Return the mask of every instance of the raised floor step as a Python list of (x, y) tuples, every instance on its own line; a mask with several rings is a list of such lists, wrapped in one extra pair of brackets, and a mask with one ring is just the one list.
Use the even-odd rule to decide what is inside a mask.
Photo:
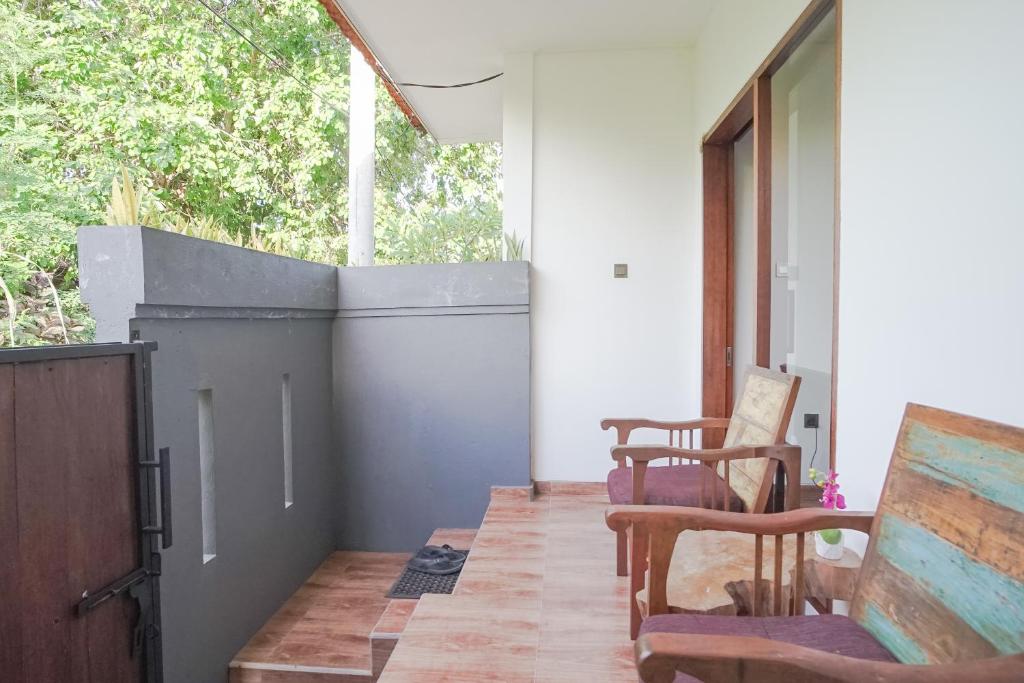
[[(408, 599), (393, 599), (385, 609), (370, 635), (372, 670), (374, 680), (380, 675), (417, 605), (419, 601)], [(448, 545), (455, 549), (470, 550), (478, 530), (472, 529), (437, 529), (427, 541), (427, 545)]]
[(373, 680), (369, 641), (370, 633), (389, 603), (386, 593), (409, 559), (406, 553), (342, 552), (332, 553), (297, 592), (292, 596), (235, 657), (230, 666), (229, 683), (345, 683)]
[(418, 603), (380, 677), (379, 683), (419, 683), (423, 681), (520, 681), (536, 683), (561, 683), (580, 680), (610, 683), (635, 683), (637, 677), (629, 631), (629, 580), (615, 574), (615, 537), (603, 520), (609, 500), (597, 485), (559, 484), (532, 500), (493, 497), (453, 595), (425, 595)]
[[(379, 675), (417, 603), (413, 600), (391, 600), (385, 595), (403, 570), (409, 557), (408, 553), (380, 553), (339, 551), (331, 554), (233, 659), (230, 665), (229, 683), (369, 683)], [(470, 549), (476, 529), (438, 529), (427, 544), (448, 544), (457, 549)]]

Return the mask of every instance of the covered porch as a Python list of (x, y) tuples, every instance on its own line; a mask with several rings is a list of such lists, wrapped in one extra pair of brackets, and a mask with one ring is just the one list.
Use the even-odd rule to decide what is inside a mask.
[[(442, 143), (501, 141), (503, 150), (504, 233), (523, 246), (522, 261), (336, 268), (140, 227), (83, 227), (78, 234), (82, 292), (97, 322), (97, 342), (147, 345), (148, 406), (120, 416), (151, 449), (170, 449), (169, 495), (151, 493), (147, 544), (174, 524), (174, 542), (159, 549), (161, 674), (165, 683), (277, 683), (646, 681), (1015, 681), (1024, 669), (1024, 552), (1020, 540), (1024, 494), (1024, 341), (1020, 142), (991, 116), (1019, 109), (1021, 4), (1001, 1), (763, 0), (523, 1), (319, 0), (413, 122)], [(421, 545), (467, 552), (451, 593), (392, 599), (387, 593)], [(843, 531), (838, 557), (815, 554), (816, 533)], [(787, 637), (773, 637), (763, 619), (798, 620)], [(833, 495), (838, 470), (846, 513)], [(76, 412), (95, 422), (103, 410)]]
[[(991, 376), (1023, 371), (1017, 353), (994, 364), (977, 353), (993, 334), (1024, 342), (1024, 329), (1001, 310), (1024, 289), (1019, 270), (997, 245), (1021, 247), (1010, 221), (1012, 187), (1002, 174), (981, 183), (968, 169), (980, 161), (1019, 179), (1012, 160), (1019, 149), (986, 131), (980, 116), (944, 114), (949, 84), (937, 74), (956, 72), (971, 101), (1005, 109), (1018, 103), (999, 83), (1018, 56), (996, 39), (952, 54), (947, 45), (968, 33), (987, 35), (1018, 12), (1006, 4), (943, 3), (939, 20), (934, 4), (830, 1), (581, 3), (456, 3), (440, 8), (409, 2), (323, 1), (337, 23), (359, 46), (410, 115), (440, 142), (500, 140), (503, 144), (505, 233), (523, 241), (530, 268), (530, 477), (543, 490), (533, 502), (492, 500), (476, 542), (499, 530), (509, 545), (494, 563), (510, 568), (484, 591), (460, 586), (453, 596), (422, 600), (382, 675), (386, 679), (631, 680), (629, 643), (615, 634), (638, 586), (612, 577), (609, 530), (594, 519), (605, 500), (592, 485), (607, 477), (609, 436), (594, 427), (607, 416), (730, 418), (743, 388), (744, 367), (752, 365), (799, 375), (803, 382), (784, 440), (801, 448), (800, 474), (788, 481), (813, 506), (819, 497), (804, 474), (809, 467), (840, 472), (849, 508), (869, 511), (878, 505), (906, 404), (925, 403), (1014, 425), (1023, 420), (1012, 389)], [(867, 525), (861, 520), (847, 533), (852, 551), (865, 556)], [(697, 447), (720, 446), (725, 429), (698, 436)], [(801, 600), (776, 589), (773, 614)], [(967, 254), (967, 276), (952, 283), (946, 273)], [(519, 548), (516, 532), (527, 532), (547, 550)], [(551, 543), (564, 523), (579, 538)], [(467, 575), (491, 560), (489, 550), (482, 561), (467, 560)], [(640, 442), (666, 437), (642, 431)], [(722, 669), (721, 681), (743, 675)]]

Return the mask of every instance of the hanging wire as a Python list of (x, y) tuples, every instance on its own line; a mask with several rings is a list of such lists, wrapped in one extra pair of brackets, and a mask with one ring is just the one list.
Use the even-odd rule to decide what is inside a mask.
[(406, 87), (413, 87), (433, 89), (454, 89), (468, 87), (489, 82), (503, 76), (503, 72), (502, 72), (474, 81), (447, 85), (411, 83), (407, 82), (396, 83), (396, 85)]
[(813, 469), (814, 463), (818, 450), (818, 427), (814, 427), (815, 441), (814, 450), (809, 464), (809, 468)]
[(295, 75), (285, 63), (275, 57), (234, 24), (230, 19), (220, 13), (210, 4), (205, 0), (194, 0), (211, 13), (221, 22), (259, 53), (310, 93), (336, 112), (346, 117), (348, 116), (348, 112), (323, 96), (304, 80)]

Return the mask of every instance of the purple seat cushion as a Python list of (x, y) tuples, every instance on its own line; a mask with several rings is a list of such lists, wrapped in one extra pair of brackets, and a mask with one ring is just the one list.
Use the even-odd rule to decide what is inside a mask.
[[(652, 466), (647, 469), (645, 477), (645, 504), (697, 507), (701, 507), (701, 470), (704, 470), (705, 488), (705, 507), (711, 507), (711, 486), (715, 485), (718, 507), (722, 505), (721, 498), (725, 482), (712, 470), (700, 464), (685, 464), (669, 466)], [(616, 467), (610, 471), (607, 479), (610, 502), (616, 505), (630, 504), (632, 497), (632, 468)], [(730, 489), (730, 510), (743, 511), (743, 501)]]
[[(833, 615), (778, 617), (747, 617), (669, 614), (650, 617), (641, 622), (640, 634), (661, 633), (758, 637), (855, 658), (892, 662), (899, 661), (867, 631), (847, 616)], [(673, 683), (695, 683), (699, 680), (686, 674), (679, 673)]]

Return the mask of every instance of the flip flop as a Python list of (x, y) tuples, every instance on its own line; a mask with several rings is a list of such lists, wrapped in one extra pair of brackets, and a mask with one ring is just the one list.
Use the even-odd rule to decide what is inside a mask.
[(442, 546), (429, 545), (424, 547), (416, 553), (414, 557), (421, 559), (427, 559), (441, 557), (454, 561), (463, 560), (467, 557), (467, 553), (453, 549), (450, 545), (446, 544)]
[(408, 562), (407, 565), (409, 569), (419, 572), (434, 575), (447, 575), (456, 573), (460, 571), (464, 564), (465, 558), (454, 560), (443, 557), (422, 558), (413, 556)]

